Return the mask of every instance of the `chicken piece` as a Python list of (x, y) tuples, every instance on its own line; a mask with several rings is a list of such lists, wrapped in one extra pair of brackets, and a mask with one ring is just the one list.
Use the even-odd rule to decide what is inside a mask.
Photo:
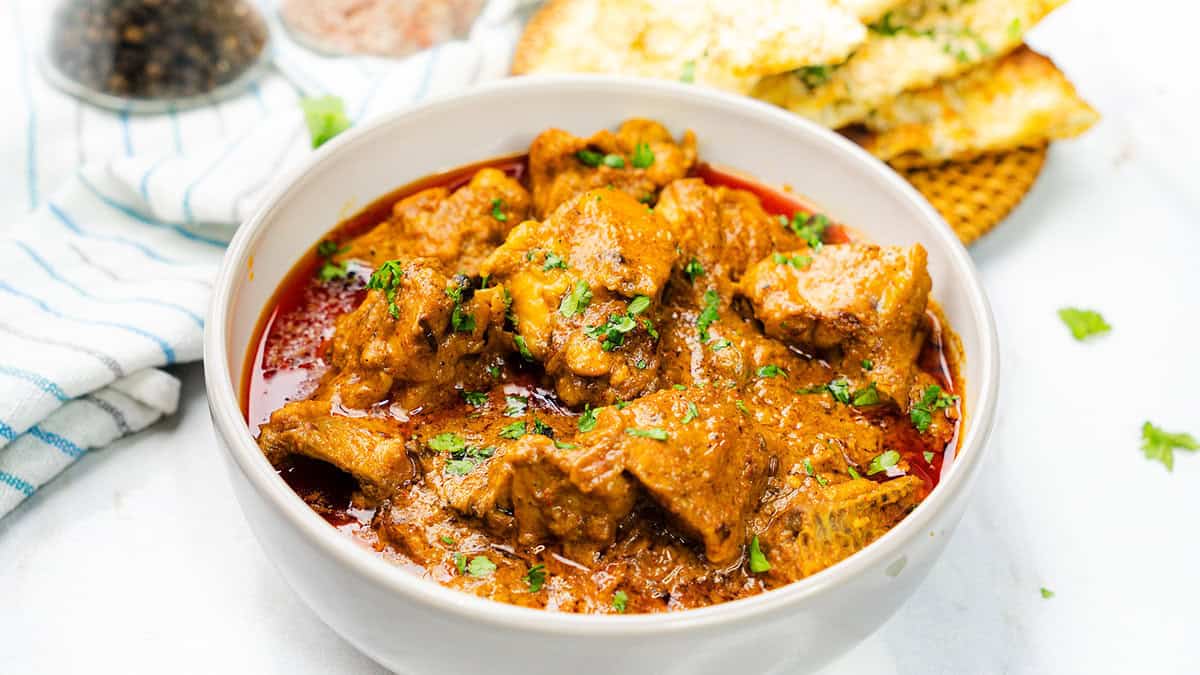
[(764, 210), (758, 197), (749, 191), (720, 187), (711, 187), (698, 177), (674, 181), (663, 190), (654, 210), (669, 224), (682, 252), (679, 265), (695, 260), (710, 280), (714, 276), (736, 281), (750, 265), (774, 251), (804, 246), (804, 242)]
[(825, 350), (839, 347), (843, 356), (842, 369), (857, 387), (875, 383), (880, 394), (904, 406), (919, 352), (925, 336), (924, 315), (932, 282), (926, 267), (926, 252), (918, 243), (906, 248), (855, 243), (824, 246), (818, 251), (807, 249), (769, 256), (751, 267), (738, 285), (738, 293), (748, 299), (766, 334), (796, 345)]
[(757, 505), (767, 478), (768, 456), (756, 426), (723, 393), (699, 388), (659, 391), (631, 403), (621, 411), (612, 406), (598, 411), (596, 429), (579, 435), (574, 441), (586, 448), (608, 448), (608, 453), (620, 453), (627, 471), (684, 532), (702, 542), (709, 562), (719, 565), (734, 561), (741, 553), (747, 520)]
[(474, 290), (468, 278), (459, 275), (450, 280), (421, 260), (390, 264), (399, 272), (383, 278), (384, 288), (370, 290), (360, 307), (338, 319), (332, 341), (331, 357), (334, 373), (322, 383), (315, 396), (331, 399), (348, 408), (364, 409), (388, 398), (396, 384), (406, 385), (392, 402), (408, 408), (427, 406), (453, 392), (449, 384), (466, 381), (472, 383), (486, 376), (483, 368), (474, 367), (488, 345), (489, 328), (503, 319), (505, 302), (499, 289)]
[(880, 483), (864, 479), (851, 480), (818, 490), (797, 493), (787, 509), (775, 515), (760, 533), (760, 545), (771, 566), (767, 578), (771, 586), (782, 585), (812, 575), (857, 552), (884, 534), (917, 506), (925, 494), (924, 482), (914, 476), (905, 476)]
[(489, 444), (469, 434), (446, 433), (436, 435), (426, 435), (415, 441), (425, 481), (450, 509), (481, 521), (497, 534), (504, 534), (513, 526), (511, 493), (513, 480), (513, 472), (505, 456), (512, 448), (506, 443)]
[(550, 129), (538, 135), (530, 146), (529, 157), (530, 181), (536, 218), (546, 218), (560, 205), (589, 190), (611, 187), (639, 200), (652, 201), (660, 189), (672, 181), (686, 175), (696, 161), (695, 136), (688, 130), (677, 144), (666, 128), (656, 122), (640, 119), (630, 119), (623, 123), (615, 134), (605, 129), (588, 138), (581, 138), (559, 129)]
[(637, 494), (633, 483), (623, 473), (623, 463), (618, 448), (595, 446), (558, 448), (550, 438), (542, 435), (525, 435), (507, 457), (512, 477), (512, 504), (521, 543), (533, 545), (552, 536), (563, 542), (565, 554), (572, 559), (586, 563), (591, 562), (596, 553), (614, 542), (618, 525), (632, 510)]
[(396, 203), (391, 218), (350, 242), (347, 250), (336, 255), (335, 260), (358, 260), (377, 266), (388, 259), (423, 257), (433, 260), (440, 271), (448, 275), (459, 272), (475, 277), (482, 260), (501, 244), (511, 229), (529, 216), (530, 196), (521, 184), (494, 168), (484, 168), (477, 172), (468, 183), (451, 193), (444, 186), (423, 190)]
[(657, 370), (655, 347), (657, 302), (676, 256), (671, 232), (649, 210), (621, 191), (601, 189), (588, 192), (561, 206), (546, 222), (527, 221), (514, 230), (507, 240), (483, 265), (483, 271), (502, 285), (511, 298), (511, 312), (516, 324), (515, 346), (525, 357), (542, 362), (548, 375), (555, 379), (557, 393), (567, 405), (601, 404), (634, 398), (649, 390)]
[(368, 497), (380, 501), (415, 476), (415, 468), (406, 451), (405, 440), (396, 424), (387, 420), (374, 418), (354, 418), (332, 414), (330, 401), (309, 400), (290, 403), (273, 413), (268, 423), (262, 427), (258, 441), (260, 448), (274, 465), (288, 455), (302, 455), (330, 463), (353, 476)]

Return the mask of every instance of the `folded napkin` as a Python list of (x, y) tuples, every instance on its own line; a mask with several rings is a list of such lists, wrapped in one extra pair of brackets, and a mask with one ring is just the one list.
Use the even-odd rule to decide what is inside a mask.
[(310, 154), (311, 145), (298, 102), (302, 96), (339, 95), (354, 122), (505, 74), (527, 1), (490, 1), (465, 41), (446, 43), (403, 60), (315, 55), (292, 42), (271, 13), (276, 69), (239, 98), (199, 110), (146, 117), (102, 112), (74, 101), (44, 83), (34, 65), (37, 46), (24, 41), (23, 24), (41, 16), (30, 0), (15, 8), (14, 38), (21, 49), (18, 88), (27, 112), (23, 147), (0, 147), (12, 164), (25, 167), (20, 197), (33, 210), (0, 232), (0, 518), (86, 452), (142, 429), (176, 410), (180, 383), (162, 367), (198, 360), (212, 281), (234, 226), (253, 212), (272, 180)]

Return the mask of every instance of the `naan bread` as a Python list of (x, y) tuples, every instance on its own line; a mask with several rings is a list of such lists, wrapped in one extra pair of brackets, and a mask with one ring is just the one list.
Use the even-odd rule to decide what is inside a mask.
[(866, 38), (866, 29), (856, 17), (833, 0), (759, 0), (751, 3), (738, 0), (551, 0), (532, 18), (516, 48), (513, 73), (570, 72), (616, 73), (694, 82), (746, 94), (761, 77), (813, 65), (844, 61)]
[(786, 108), (828, 127), (837, 128), (865, 120), (872, 111), (906, 91), (928, 87), (941, 79), (951, 78), (982, 62), (997, 58), (1020, 45), (1025, 31), (1067, 0), (913, 0), (888, 13), (871, 26), (871, 34), (863, 45), (844, 63), (833, 61), (822, 69), (808, 68), (764, 78), (755, 88), (753, 95)]
[(906, 167), (933, 164), (948, 160), (967, 159), (986, 153), (1076, 136), (1090, 128), (1098, 118), (1097, 112), (1078, 96), (1073, 86), (1051, 60), (1023, 46), (1002, 59), (979, 66), (960, 77), (920, 90), (905, 93), (874, 111), (863, 123), (870, 133), (855, 139), (877, 157)]

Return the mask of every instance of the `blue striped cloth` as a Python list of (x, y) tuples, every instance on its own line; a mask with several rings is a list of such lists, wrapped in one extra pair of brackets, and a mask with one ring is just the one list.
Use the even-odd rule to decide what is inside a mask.
[(211, 282), (233, 228), (256, 208), (270, 182), (312, 152), (298, 101), (302, 96), (339, 95), (355, 121), (505, 74), (522, 19), (519, 0), (492, 0), (465, 41), (448, 43), (400, 61), (318, 56), (290, 42), (271, 11), (275, 53), (275, 69), (241, 96), (200, 109), (149, 116), (107, 112), (85, 105), (48, 86), (38, 68), (51, 2), (15, 0), (6, 7), (12, 19), (0, 21), (0, 67), (16, 77), (0, 77), (0, 94), (19, 104), (10, 124), (22, 125), (21, 133), (3, 135), (0, 154), (18, 174), (0, 183), (0, 222), (13, 223), (0, 231), (0, 518), (86, 452), (146, 427), (177, 408), (180, 383), (162, 367), (198, 360)]

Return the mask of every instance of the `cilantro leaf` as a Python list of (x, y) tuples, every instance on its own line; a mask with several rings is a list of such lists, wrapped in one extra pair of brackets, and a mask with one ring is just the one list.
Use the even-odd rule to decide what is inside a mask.
[(774, 364), (767, 364), (757, 369), (757, 376), (760, 378), (771, 378), (781, 376), (786, 377), (787, 373), (786, 370)]
[(583, 313), (592, 301), (593, 295), (587, 281), (583, 279), (579, 279), (570, 292), (563, 296), (559, 308), (559, 313), (563, 316), (569, 318), (577, 314)]
[(694, 283), (695, 280), (705, 274), (705, 270), (701, 264), (696, 258), (692, 258), (684, 267), (683, 270), (684, 274), (688, 277), (689, 281)]
[(1058, 311), (1058, 316), (1067, 326), (1077, 341), (1083, 341), (1090, 337), (1107, 333), (1111, 331), (1111, 327), (1097, 311), (1074, 308), (1063, 308)]
[(588, 432), (593, 430), (597, 423), (597, 411), (589, 406), (591, 405), (585, 405), (585, 410), (578, 419), (577, 425), (579, 432)]
[(651, 302), (650, 298), (644, 295), (638, 295), (631, 300), (627, 307), (627, 314), (630, 316), (635, 316), (642, 313), (650, 306)]
[(819, 251), (823, 245), (823, 239), (830, 224), (829, 219), (823, 214), (810, 214), (802, 212), (796, 212), (788, 225), (794, 234), (804, 240), (813, 251)]
[(881, 400), (875, 385), (873, 381), (868, 387), (858, 390), (853, 394), (852, 403), (854, 406), (865, 407), (879, 404)]
[(634, 330), (638, 326), (632, 316), (614, 314), (609, 316), (606, 322), (598, 326), (589, 327), (584, 330), (585, 335), (602, 341), (602, 350), (611, 351), (623, 345), (626, 334)]
[(1055, 593), (1051, 590), (1041, 586), (1040, 590), (1040, 594), (1043, 599), (1050, 599), (1054, 597)]
[(317, 148), (352, 126), (351, 122), (346, 115), (344, 104), (341, 98), (332, 95), (315, 98), (302, 98), (300, 103), (310, 135), (313, 148)]
[(625, 160), (617, 154), (606, 154), (602, 160), (602, 164), (610, 168), (620, 169), (625, 167)]
[(681, 423), (688, 424), (699, 417), (699, 412), (697, 406), (692, 402), (688, 402), (685, 413), (681, 420)]
[(829, 392), (833, 397), (837, 401), (844, 404), (848, 404), (851, 402), (850, 383), (845, 377), (841, 377), (830, 382), (826, 387)]
[(553, 251), (550, 251), (545, 254), (543, 267), (543, 271), (548, 271), (554, 269), (567, 269), (568, 266), (564, 259)]
[(711, 338), (708, 328), (719, 319), (718, 309), (720, 300), (719, 296), (715, 290), (710, 288), (704, 293), (704, 307), (696, 319), (696, 323), (701, 341), (707, 343)]
[(655, 156), (648, 143), (640, 142), (636, 144), (634, 152), (630, 162), (634, 168), (641, 169), (645, 169), (654, 164)]
[(867, 475), (869, 476), (884, 472), (890, 468), (896, 466), (900, 460), (900, 454), (893, 450), (888, 450), (873, 458), (868, 467)]
[(506, 396), (506, 407), (503, 414), (508, 417), (520, 417), (524, 416), (527, 410), (528, 402), (528, 397), (510, 394)]
[(604, 157), (601, 153), (591, 150), (585, 148), (580, 150), (576, 154), (576, 158), (586, 166), (594, 168), (599, 166)]
[(536, 593), (542, 589), (546, 581), (547, 573), (544, 564), (538, 564), (531, 567), (524, 576), (523, 579), (527, 584), (530, 593)]
[(1174, 459), (1174, 450), (1181, 450), (1195, 451), (1200, 450), (1200, 443), (1192, 435), (1185, 433), (1168, 433), (1147, 421), (1142, 426), (1142, 436), (1143, 442), (1141, 448), (1146, 458), (1161, 462), (1169, 471), (1173, 471)]
[(523, 420), (506, 425), (500, 429), (499, 437), (511, 440), (516, 440), (522, 437), (526, 432), (526, 424)]
[(771, 566), (765, 555), (761, 549), (757, 534), (752, 539), (749, 550), (749, 568), (752, 573), (762, 573), (770, 570)]
[(488, 397), (487, 393), (476, 391), (462, 391), (461, 393), (466, 403), (472, 406), (477, 407), (485, 405), (487, 403)]
[(467, 573), (472, 576), (477, 577), (487, 577), (494, 573), (498, 566), (485, 556), (475, 556), (466, 567)]
[(435, 436), (427, 442), (427, 446), (431, 449), (437, 452), (446, 452), (451, 453), (460, 452), (464, 450), (466, 446), (465, 440), (460, 436), (454, 433), (443, 433)]
[(389, 312), (393, 319), (399, 319), (399, 309), (395, 302), (397, 292), (400, 286), (403, 269), (399, 260), (390, 260), (382, 263), (371, 275), (366, 288), (383, 292), (388, 303)]
[(519, 353), (523, 359), (530, 362), (534, 360), (534, 358), (528, 347), (527, 343), (524, 337), (520, 335), (515, 335), (513, 339)]
[(694, 83), (695, 79), (695, 72), (696, 62), (693, 60), (689, 60), (684, 63), (679, 81), (686, 83)]
[(783, 265), (790, 266), (798, 270), (802, 270), (810, 266), (812, 262), (812, 257), (798, 254), (789, 256), (779, 253), (774, 253), (772, 257), (774, 262), (779, 265)]
[(935, 384), (926, 387), (919, 402), (910, 407), (910, 418), (915, 428), (922, 433), (926, 432), (931, 424), (935, 412), (948, 408), (958, 400), (957, 395), (950, 395), (943, 392), (940, 386)]
[(504, 222), (508, 220), (508, 216), (502, 210), (504, 206), (503, 200), (499, 198), (496, 198), (491, 201), (491, 214), (494, 219), (501, 222)]
[(669, 437), (667, 432), (660, 428), (647, 428), (627, 427), (624, 432), (628, 435), (641, 438), (646, 438), (661, 441), (666, 441)]
[(627, 609), (628, 599), (626, 592), (619, 590), (613, 595), (612, 604), (613, 608), (619, 613), (625, 613)]

